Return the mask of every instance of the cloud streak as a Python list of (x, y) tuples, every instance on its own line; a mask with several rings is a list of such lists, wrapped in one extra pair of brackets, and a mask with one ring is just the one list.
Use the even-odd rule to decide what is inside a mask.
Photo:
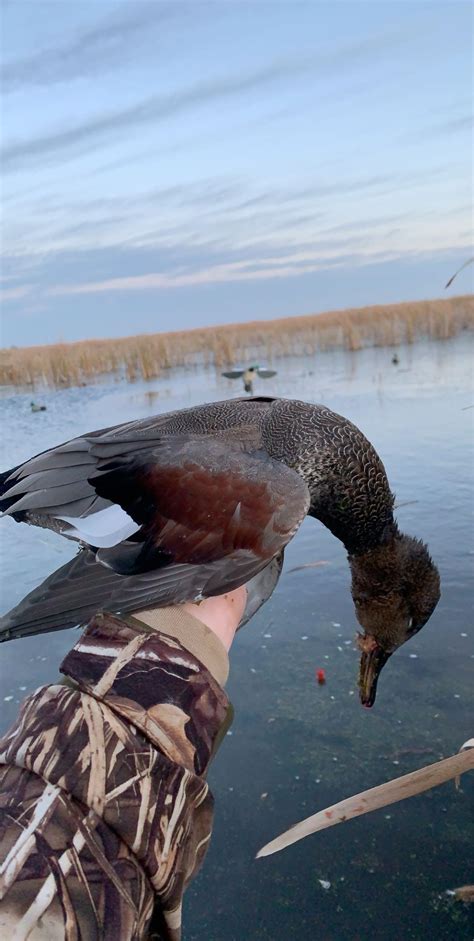
[[(280, 258), (278, 264), (268, 264), (260, 267), (256, 263), (249, 266), (242, 263), (236, 263), (216, 266), (192, 273), (172, 275), (157, 273), (136, 277), (117, 278), (106, 281), (79, 285), (59, 286), (51, 289), (47, 292), (49, 296), (65, 296), (95, 294), (115, 292), (135, 292), (175, 288), (196, 287), (206, 285), (285, 278), (312, 272), (339, 264), (347, 264), (348, 255), (337, 257), (319, 257), (305, 263), (294, 264), (290, 261), (285, 265)], [(349, 257), (365, 261), (365, 263), (374, 257), (369, 254), (360, 253)], [(375, 257), (387, 259), (390, 255), (387, 253), (377, 252)]]
[[(58, 197), (38, 200), (23, 213), (12, 217), (5, 227), (10, 253), (19, 261), (36, 258), (40, 268), (48, 257), (47, 270), (57, 269), (50, 282), (84, 280), (92, 282), (109, 280), (115, 276), (140, 275), (157, 271), (172, 274), (177, 266), (182, 273), (220, 263), (257, 259), (257, 264), (277, 252), (283, 257), (296, 247), (331, 244), (341, 236), (355, 238), (354, 246), (378, 238), (386, 245), (390, 228), (401, 223), (407, 235), (429, 222), (416, 202), (411, 209), (411, 193), (415, 188), (438, 197), (453, 175), (450, 166), (432, 166), (423, 171), (396, 171), (339, 178), (335, 176), (278, 185), (259, 185), (256, 180), (229, 176), (191, 180), (181, 185), (154, 187), (139, 193), (61, 201)], [(110, 265), (99, 274), (91, 270), (91, 253), (109, 252)], [(448, 211), (438, 209), (435, 216), (451, 233), (456, 223), (448, 221)], [(65, 260), (74, 252), (78, 266), (64, 274)], [(405, 207), (402, 214), (386, 210), (401, 206)], [(139, 258), (145, 261), (137, 270), (136, 262)], [(360, 200), (363, 200), (364, 215), (360, 215)]]
[[(260, 251), (264, 242), (274, 251), (276, 247), (317, 240), (322, 236), (332, 238), (347, 227), (362, 235), (364, 222), (354, 217), (354, 199), (365, 198), (366, 210), (370, 208), (374, 226), (384, 225), (376, 220), (382, 214), (378, 198), (390, 200), (391, 194), (396, 194), (397, 200), (415, 188), (436, 187), (451, 174), (451, 167), (438, 166), (423, 171), (378, 173), (340, 178), (326, 176), (306, 181), (306, 185), (291, 184), (259, 187), (255, 180), (229, 176), (197, 179), (178, 185), (155, 187), (138, 193), (66, 201), (51, 197), (32, 203), (25, 213), (12, 216), (5, 226), (11, 253), (21, 257), (48, 252), (62, 259), (62, 250), (81, 252), (85, 250), (126, 247), (161, 252), (171, 250), (178, 256), (205, 245), (212, 254), (216, 250), (228, 259), (237, 253)], [(398, 221), (397, 215), (392, 213), (389, 221)], [(124, 268), (118, 262), (120, 274)]]
[(214, 264), (194, 264), (191, 271), (187, 265), (170, 266), (171, 270), (151, 272), (134, 276), (116, 277), (86, 283), (55, 285), (44, 292), (52, 297), (152, 291), (242, 282), (280, 279), (298, 276), (338, 266), (354, 266), (399, 258), (405, 258), (467, 246), (469, 242), (459, 236), (454, 240), (451, 233), (439, 233), (436, 238), (431, 236), (423, 238), (423, 231), (409, 234), (401, 229), (395, 229), (386, 233), (382, 240), (378, 231), (371, 240), (368, 236), (362, 249), (357, 234), (344, 238), (316, 241), (311, 245), (302, 245), (294, 249), (272, 255), (268, 251), (250, 258)]
[(58, 46), (48, 48), (29, 56), (5, 63), (0, 70), (2, 88), (4, 95), (35, 86), (47, 86), (97, 74), (123, 65), (133, 52), (133, 43), (154, 24), (171, 16), (173, 8), (172, 4), (162, 3), (157, 4), (145, 2), (103, 19), (95, 26), (78, 34)]
[(127, 108), (105, 112), (95, 118), (80, 123), (63, 131), (55, 131), (7, 145), (2, 152), (1, 157), (4, 172), (11, 172), (39, 159), (64, 159), (77, 149), (82, 151), (102, 145), (110, 137), (147, 124), (156, 124), (210, 104), (231, 100), (241, 95), (251, 93), (308, 73), (324, 75), (329, 75), (343, 65), (346, 72), (351, 67), (382, 57), (400, 38), (393, 35), (375, 37), (341, 47), (326, 54), (304, 59), (296, 57), (275, 61), (267, 66), (243, 74), (237, 74), (209, 79), (167, 94), (151, 96)]
[(93, 146), (102, 143), (104, 139), (114, 133), (131, 130), (144, 124), (158, 122), (179, 115), (188, 110), (231, 98), (243, 93), (255, 90), (292, 74), (299, 74), (308, 66), (294, 61), (270, 66), (244, 76), (235, 76), (202, 82), (173, 93), (150, 97), (129, 108), (112, 111), (63, 131), (43, 135), (5, 147), (2, 154), (3, 169), (8, 171), (40, 157), (61, 156), (70, 149), (86, 144)]
[(0, 302), (9, 302), (23, 299), (25, 297), (30, 294), (32, 288), (28, 285), (24, 285), (16, 287), (8, 288), (0, 288)]
[(468, 131), (472, 129), (474, 120), (472, 113), (467, 115), (461, 116), (455, 118), (451, 118), (428, 127), (424, 132), (434, 136), (443, 136)]

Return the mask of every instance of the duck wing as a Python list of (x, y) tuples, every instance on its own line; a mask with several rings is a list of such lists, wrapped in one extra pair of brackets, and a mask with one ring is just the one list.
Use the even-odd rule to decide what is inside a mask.
[[(118, 613), (190, 601), (223, 593), (249, 581), (265, 568), (291, 539), (309, 509), (309, 491), (299, 475), (261, 450), (247, 452), (240, 442), (203, 436), (167, 435), (142, 449), (127, 450), (128, 436), (90, 438), (90, 452), (95, 461), (87, 479), (95, 497), (123, 510), (136, 529), (130, 538), (84, 552), (47, 579), (1, 621), (0, 634), (4, 639), (85, 623), (97, 610), (106, 609)], [(90, 524), (90, 517), (72, 520), (78, 538), (81, 534), (81, 526)]]
[[(16, 521), (29, 523), (54, 530), (65, 536), (93, 546), (110, 546), (136, 533), (137, 527), (117, 504), (99, 496), (89, 479), (98, 465), (96, 447), (109, 445), (109, 454), (123, 455), (149, 449), (165, 435), (184, 434), (224, 437), (257, 448), (261, 441), (259, 429), (262, 413), (271, 407), (273, 400), (260, 398), (254, 400), (236, 399), (232, 401), (217, 402), (121, 424), (85, 434), (37, 455), (20, 465), (0, 473), (0, 513), (13, 516)], [(80, 533), (74, 528), (77, 518), (81, 520)]]
[(100, 499), (88, 481), (89, 474), (95, 469), (96, 461), (90, 450), (90, 444), (86, 437), (74, 439), (34, 457), (23, 464), (0, 474), (0, 511), (5, 515), (12, 515), (17, 521), (31, 523), (67, 534), (68, 525), (61, 519), (64, 514), (78, 518), (97, 513), (111, 504)]
[(245, 371), (244, 369), (235, 369), (233, 370), (223, 371), (221, 376), (231, 379), (236, 379), (242, 377)]
[(270, 369), (269, 369), (265, 367), (259, 367), (257, 371), (260, 378), (270, 378), (276, 375), (278, 371)]
[(253, 553), (260, 567), (280, 551), (292, 537), (308, 510), (310, 500), (307, 485), (297, 473), (273, 458), (262, 448), (256, 449), (242, 441), (202, 436), (165, 435), (149, 449), (123, 454), (123, 441), (102, 439), (94, 444), (92, 450), (97, 458), (97, 468), (89, 479), (98, 496), (121, 507), (140, 529), (130, 542), (136, 546), (134, 554), (123, 553), (120, 545), (100, 550), (97, 557), (116, 570), (126, 574), (148, 570), (173, 562), (199, 564), (216, 561), (240, 551)]

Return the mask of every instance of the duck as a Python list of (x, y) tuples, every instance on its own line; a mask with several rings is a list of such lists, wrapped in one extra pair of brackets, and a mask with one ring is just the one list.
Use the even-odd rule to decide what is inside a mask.
[(360, 655), (359, 688), (362, 705), (373, 706), (380, 672), (394, 652), (426, 624), (440, 597), (440, 576), (424, 542), (400, 532), (394, 516), (394, 499), (381, 458), (359, 428), (325, 406), (297, 400), (261, 396), (213, 402), (126, 423), (85, 434), (42, 453), (0, 475), (0, 511), (14, 520), (48, 528), (80, 544), (80, 552), (43, 582), (0, 620), (0, 641), (85, 624), (101, 609), (120, 614), (204, 599), (248, 583), (276, 561), (281, 567), (284, 550), (307, 515), (320, 521), (345, 546), (351, 577), (351, 591), (358, 623)]
[(397, 354), (398, 353), (394, 353), (391, 361), (393, 365), (398, 365), (399, 363), (399, 358)]
[(46, 411), (46, 407), (47, 406), (38, 404), (31, 400), (30, 404), (31, 412), (34, 413)]
[(222, 376), (232, 379), (242, 378), (245, 392), (253, 395), (253, 382), (257, 375), (261, 378), (270, 378), (276, 375), (277, 371), (266, 368), (257, 364), (258, 365), (252, 365), (244, 369), (236, 369), (222, 372)]

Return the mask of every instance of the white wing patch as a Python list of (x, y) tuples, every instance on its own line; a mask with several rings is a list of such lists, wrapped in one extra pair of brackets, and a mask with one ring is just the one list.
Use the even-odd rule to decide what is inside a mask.
[(128, 538), (139, 530), (140, 526), (116, 503), (104, 509), (83, 518), (63, 516), (57, 518), (67, 523), (69, 527), (64, 534), (90, 545), (102, 548), (109, 548)]

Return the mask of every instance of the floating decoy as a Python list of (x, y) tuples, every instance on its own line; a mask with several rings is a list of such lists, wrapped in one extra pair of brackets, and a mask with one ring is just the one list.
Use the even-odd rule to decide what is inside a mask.
[(30, 402), (30, 406), (31, 410), (33, 413), (45, 411), (47, 406), (36, 404), (34, 401)]
[(232, 379), (243, 378), (244, 391), (250, 394), (253, 394), (253, 382), (257, 375), (261, 378), (270, 378), (276, 375), (276, 370), (272, 370), (262, 366), (257, 365), (253, 365), (245, 369), (236, 369), (222, 372), (222, 375), (227, 378)]
[(356, 616), (364, 632), (358, 636), (361, 650), (360, 695), (363, 705), (373, 705), (379, 673), (393, 652), (424, 626), (439, 600), (439, 575), (424, 543), (401, 533), (393, 516), (394, 501), (382, 461), (357, 426), (323, 406), (266, 396), (217, 402), (134, 421), (86, 434), (45, 452), (0, 475), (0, 510), (19, 521), (46, 527), (82, 544), (82, 551), (30, 593), (0, 621), (0, 640), (83, 624), (99, 610), (122, 613), (192, 601), (223, 593), (250, 581), (278, 559), (307, 514), (320, 520), (344, 545), (348, 554)]

